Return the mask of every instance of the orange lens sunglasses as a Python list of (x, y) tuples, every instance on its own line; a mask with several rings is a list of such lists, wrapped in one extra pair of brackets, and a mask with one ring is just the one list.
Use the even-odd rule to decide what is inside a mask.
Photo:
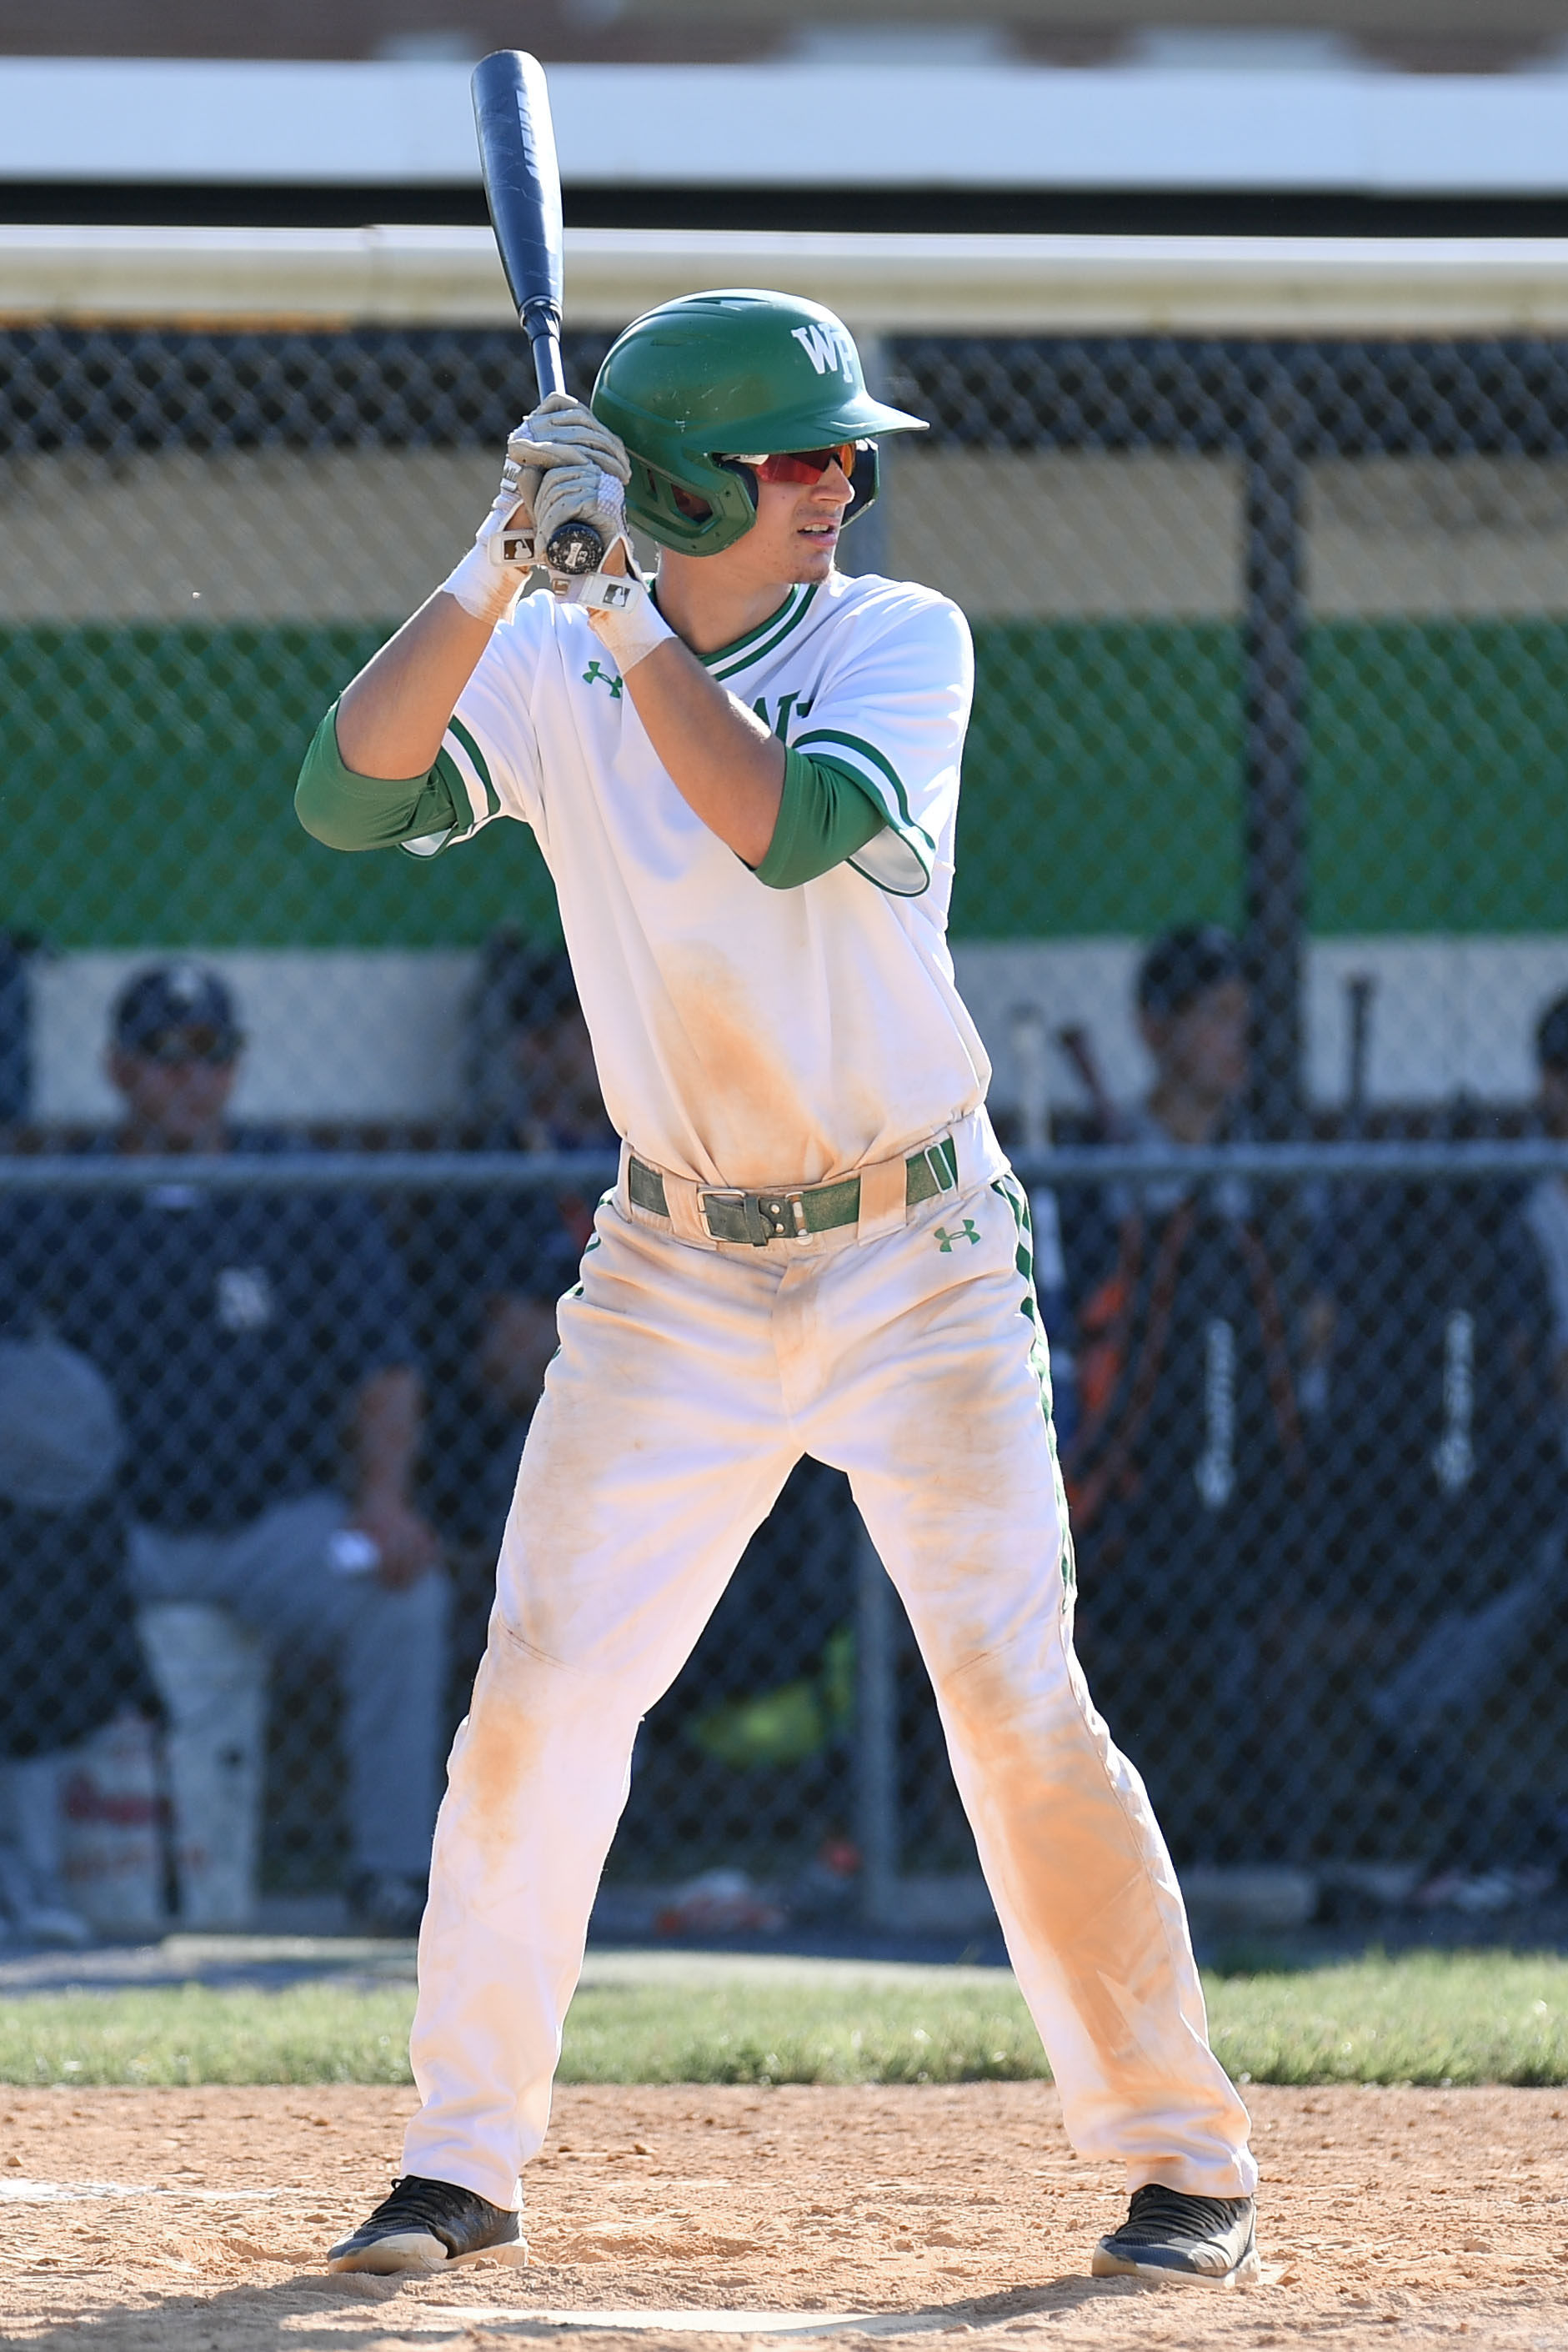
[(810, 451), (738, 457), (731, 461), (748, 466), (761, 481), (803, 483), (817, 482), (836, 461), (848, 477), (852, 471), (857, 445), (849, 442)]

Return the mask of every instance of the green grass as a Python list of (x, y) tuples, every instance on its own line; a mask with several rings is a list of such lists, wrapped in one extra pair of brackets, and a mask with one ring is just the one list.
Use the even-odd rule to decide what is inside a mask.
[[(991, 1988), (932, 1971), (909, 1987), (841, 1980), (595, 1985), (582, 1990), (570, 2018), (560, 2079), (570, 2083), (913, 2083), (1043, 2078), (1049, 2070), (1011, 1981)], [(1343, 1966), (1207, 1979), (1214, 2044), (1235, 2076), (1267, 2083), (1568, 2084), (1568, 1959), (1553, 1956), (1463, 1954), (1367, 1958)], [(0, 2080), (9, 2084), (406, 2083), (410, 1988), (360, 1990), (327, 1981), (272, 1991), (185, 1989), (34, 1996), (0, 2002)]]
[(585, 1987), (569, 2017), (561, 2079), (587, 2083), (705, 2081), (714, 2083), (910, 2083), (1029, 2079), (1048, 2074), (1038, 2037), (1009, 1977), (999, 1976), (996, 1991), (966, 1978), (947, 1988), (934, 1974), (910, 1989), (831, 1980), (811, 1985), (719, 1983), (695, 1990), (673, 1985)]
[(1568, 1960), (1559, 1956), (1473, 1952), (1371, 1958), (1335, 1968), (1221, 1979), (1208, 1984), (1213, 2046), (1236, 2078), (1279, 2084), (1365, 2083), (1568, 2084)]
[(198, 1985), (100, 1993), (75, 1991), (0, 2000), (0, 2082), (10, 2084), (152, 2084), (304, 2083), (407, 2083), (410, 2078), (406, 2043), (413, 2000), (412, 1988), (399, 1986), (365, 1991), (319, 1980), (274, 1991), (214, 1990)]

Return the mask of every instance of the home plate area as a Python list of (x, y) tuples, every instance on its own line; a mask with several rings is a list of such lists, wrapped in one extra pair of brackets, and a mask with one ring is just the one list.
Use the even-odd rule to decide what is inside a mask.
[(551, 2336), (633, 2347), (981, 2336), (1116, 2347), (1401, 2343), (1568, 2347), (1568, 2094), (1551, 2090), (1249, 2089), (1260, 2163), (1263, 2283), (1241, 2293), (1089, 2278), (1090, 2251), (1124, 2209), (1118, 2179), (1067, 2150), (1053, 2090), (1034, 2083), (946, 2087), (565, 2089), (528, 2188), (528, 2267), (475, 2266), (411, 2282), (325, 2273), (324, 2249), (385, 2191), (413, 2093), (386, 2087), (0, 2090), (0, 2342), (101, 2352), (336, 2352), (336, 2347), (498, 2347)]

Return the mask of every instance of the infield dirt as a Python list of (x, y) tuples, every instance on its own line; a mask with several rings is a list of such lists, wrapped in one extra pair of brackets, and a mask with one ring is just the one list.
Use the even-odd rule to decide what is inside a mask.
[[(1404, 2341), (1568, 2348), (1568, 2094), (1557, 2090), (1256, 2089), (1250, 2092), (1261, 2170), (1262, 2286), (1231, 2293), (1088, 2279), (1092, 2242), (1124, 2210), (1117, 2180), (1070, 2156), (1050, 2087), (1023, 2084), (894, 2089), (569, 2089), (559, 2093), (549, 2145), (529, 2179), (528, 2268), (473, 2267), (413, 2284), (324, 2274), (321, 2250), (385, 2190), (412, 2093), (389, 2088), (0, 2091), (0, 2342), (121, 2352), (341, 2352), (500, 2347), (557, 2332), (542, 2314), (669, 2314), (650, 2330), (611, 2325), (591, 2345), (731, 2347), (769, 2335), (769, 2320), (703, 2323), (701, 2314), (874, 2315), (877, 2340), (946, 2332), (1095, 2347), (1248, 2347), (1308, 2336), (1337, 2347)], [(44, 2185), (117, 2184), (122, 2193), (39, 2199)]]

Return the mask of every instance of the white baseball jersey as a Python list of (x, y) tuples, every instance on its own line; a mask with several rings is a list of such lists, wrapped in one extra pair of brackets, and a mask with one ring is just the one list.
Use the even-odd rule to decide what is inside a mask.
[(771, 619), (704, 664), (794, 749), (852, 770), (886, 815), (886, 827), (849, 861), (793, 889), (767, 887), (685, 803), (654, 753), (615, 666), (580, 608), (535, 593), (496, 635), (459, 703), (444, 744), (467, 788), (476, 827), (504, 814), (532, 825), (557, 887), (563, 926), (611, 1118), (640, 1157), (701, 1183), (741, 1188), (827, 1181), (929, 1138), (981, 1104), (991, 1074), (983, 1045), (956, 992), (946, 935), (962, 743), (972, 696), (973, 652), (964, 615), (948, 601), (919, 586), (836, 574), (821, 585), (795, 586)]

